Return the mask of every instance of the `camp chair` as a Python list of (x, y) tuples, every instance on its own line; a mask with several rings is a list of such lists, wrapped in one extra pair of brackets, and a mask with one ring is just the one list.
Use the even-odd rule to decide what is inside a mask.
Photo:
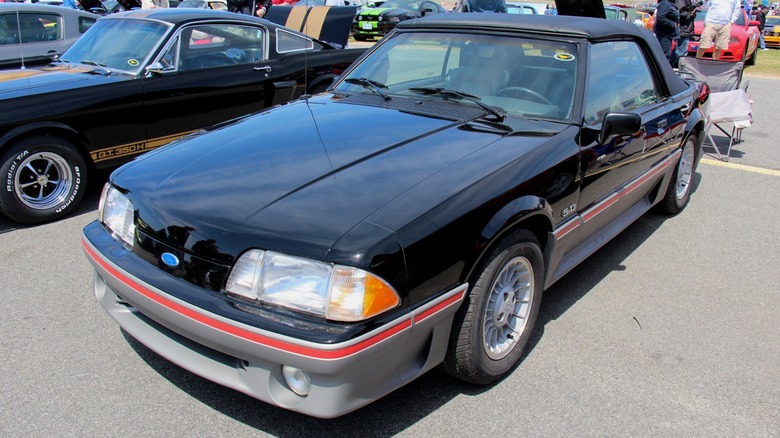
[[(712, 145), (719, 159), (728, 161), (733, 144), (741, 142), (742, 131), (752, 124), (752, 109), (747, 90), (749, 83), (742, 82), (743, 62), (727, 62), (708, 59), (701, 59), (690, 57), (684, 57), (679, 59), (679, 73), (682, 77), (706, 82), (710, 90), (710, 95), (702, 108), (706, 123), (705, 130), (706, 137)], [(726, 136), (729, 141), (725, 154), (722, 154), (714, 140), (711, 131), (712, 126), (716, 128)], [(730, 134), (724, 127), (728, 123), (732, 123)]]

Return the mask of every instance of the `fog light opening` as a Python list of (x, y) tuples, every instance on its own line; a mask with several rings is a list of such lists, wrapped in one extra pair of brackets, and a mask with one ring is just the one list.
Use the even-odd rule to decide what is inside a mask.
[(282, 366), (282, 373), (286, 384), (293, 392), (302, 397), (307, 397), (310, 391), (311, 382), (310, 378), (306, 372), (298, 368), (286, 365)]

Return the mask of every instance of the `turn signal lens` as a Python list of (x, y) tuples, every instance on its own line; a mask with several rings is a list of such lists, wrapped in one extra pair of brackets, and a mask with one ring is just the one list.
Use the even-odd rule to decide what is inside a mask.
[(333, 276), (329, 301), (328, 318), (341, 321), (360, 321), (375, 316), (400, 304), (400, 299), (392, 287), (379, 278), (365, 271), (347, 267), (335, 267)]

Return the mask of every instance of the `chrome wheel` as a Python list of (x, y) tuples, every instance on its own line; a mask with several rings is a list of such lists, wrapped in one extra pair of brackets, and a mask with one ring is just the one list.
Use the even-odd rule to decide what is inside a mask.
[(693, 175), (693, 171), (695, 158), (695, 154), (693, 142), (689, 140), (686, 143), (682, 151), (682, 155), (678, 164), (677, 178), (675, 182), (675, 194), (677, 199), (680, 200), (684, 199), (688, 194)]
[(14, 179), (14, 188), (16, 195), (23, 204), (31, 209), (42, 210), (49, 209), (63, 203), (69, 195), (74, 186), (74, 178), (71, 167), (63, 157), (55, 153), (49, 152), (41, 152), (33, 154), (22, 162)]
[(534, 283), (533, 267), (526, 257), (515, 257), (506, 263), (496, 277), (491, 287), (484, 312), (483, 325), (483, 344), (486, 354), (490, 359), (499, 360), (511, 352), (520, 337), (526, 329), (533, 299)]

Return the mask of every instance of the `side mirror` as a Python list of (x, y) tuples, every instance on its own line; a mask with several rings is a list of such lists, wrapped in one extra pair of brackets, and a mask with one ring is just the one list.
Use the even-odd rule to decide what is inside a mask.
[(607, 144), (615, 135), (632, 135), (640, 131), (642, 126), (641, 116), (636, 113), (612, 112), (605, 115), (603, 120), (600, 134), (598, 140), (599, 144)]
[(749, 26), (756, 26), (756, 27), (760, 26), (760, 22), (756, 20), (753, 20), (749, 22)]
[(145, 68), (145, 71), (150, 74), (156, 75), (160, 75), (164, 73), (165, 72), (165, 68), (162, 63), (158, 61), (151, 64)]

